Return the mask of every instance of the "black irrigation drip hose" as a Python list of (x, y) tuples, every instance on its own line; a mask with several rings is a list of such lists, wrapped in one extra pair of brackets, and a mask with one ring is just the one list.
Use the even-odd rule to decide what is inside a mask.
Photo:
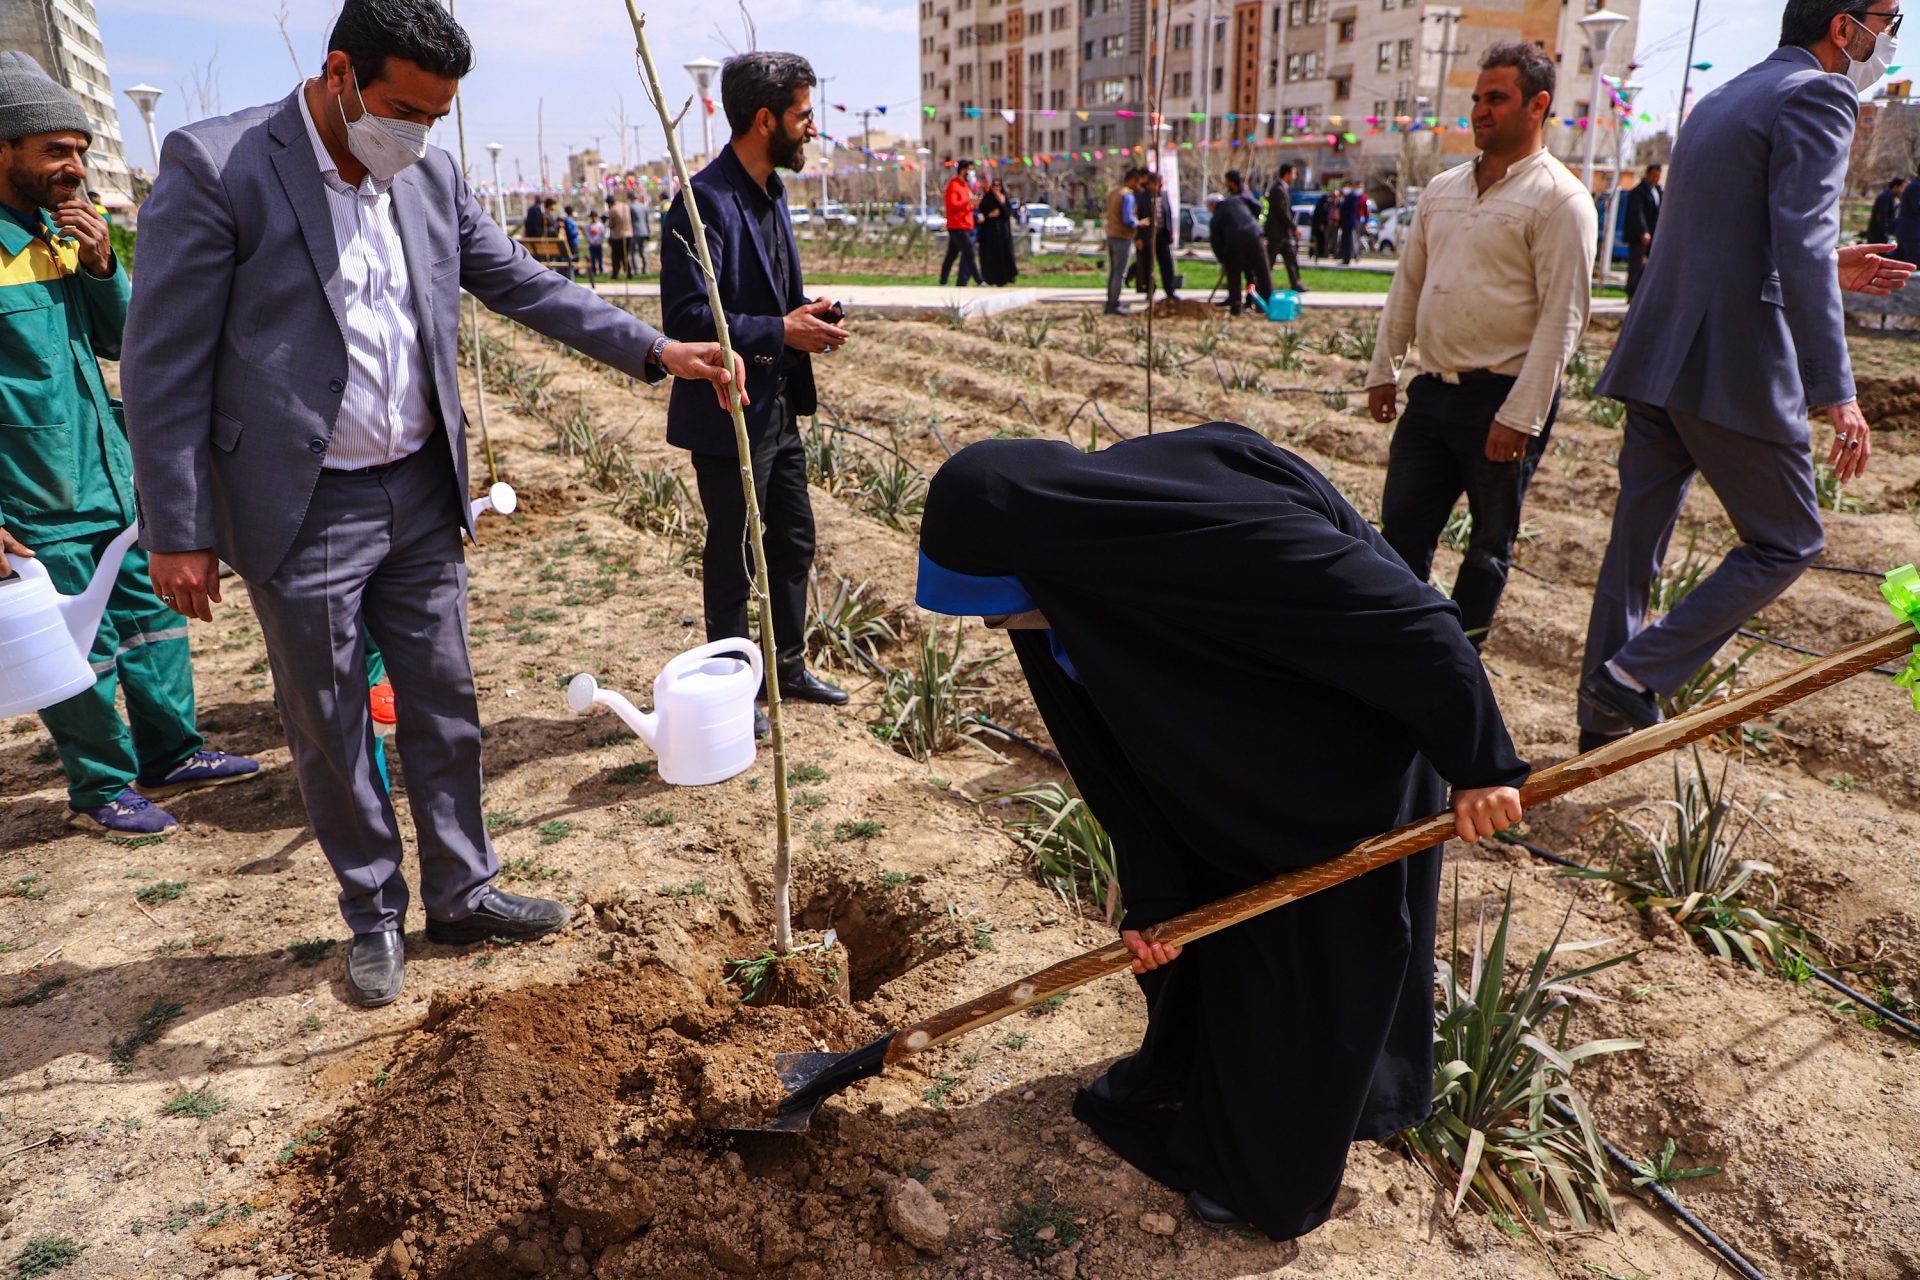
[[(1844, 994), (1847, 998), (1914, 1037), (1920, 1040), (1920, 1025), (1876, 1001), (1824, 970), (1808, 964), (1808, 972), (1823, 983)], [(1537, 859), (1558, 866), (1584, 872), (1592, 871), (1586, 865), (1548, 851), (1525, 840), (1502, 834), (1496, 837), (1500, 842), (1520, 847)], [(1635, 882), (1633, 887), (1651, 895), (1659, 892), (1650, 886)]]
[(1109, 420), (1095, 398), (1089, 398), (1078, 407), (1068, 419), (1061, 429), (1063, 435), (1068, 434), (1075, 423), (1088, 406), (1092, 407), (1099, 420), (1120, 440), (1127, 440), (1133, 437), (1122, 431)]
[(1872, 578), (1876, 580), (1883, 580), (1886, 575), (1880, 571), (1820, 563), (1815, 563), (1809, 568), (1819, 571)]
[[(1768, 1280), (1765, 1276), (1735, 1248), (1710, 1229), (1695, 1215), (1683, 1206), (1670, 1190), (1656, 1182), (1647, 1182), (1643, 1188), (1748, 1280)], [(1642, 1177), (1642, 1170), (1605, 1136), (1599, 1136), (1600, 1143), (1607, 1155), (1623, 1172)], [(1563, 1103), (1555, 1099), (1549, 1102), (1562, 1123), (1578, 1125), (1577, 1116)]]
[(971, 718), (988, 730), (999, 734), (1031, 751), (1052, 763), (1063, 768), (1065, 767), (1063, 758), (1055, 751), (1015, 731), (1000, 725), (975, 713)]
[[(1735, 633), (1740, 637), (1768, 644), (1800, 655), (1817, 658), (1825, 658), (1830, 655), (1792, 644), (1743, 628)], [(1898, 670), (1885, 667), (1873, 667), (1873, 672), (1891, 677), (1897, 677), (1903, 673)]]

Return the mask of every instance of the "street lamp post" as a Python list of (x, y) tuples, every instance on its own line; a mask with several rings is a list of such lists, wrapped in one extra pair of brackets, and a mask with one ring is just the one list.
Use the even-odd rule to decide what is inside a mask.
[(708, 108), (710, 88), (714, 77), (721, 69), (721, 64), (710, 58), (700, 58), (685, 64), (684, 68), (694, 81), (700, 101), (700, 110), (704, 133), (705, 159), (710, 162), (714, 157), (714, 149), (711, 113)]
[(915, 215), (924, 215), (927, 211), (927, 194), (926, 179), (927, 169), (932, 152), (926, 147), (916, 148), (916, 154), (918, 158), (919, 182), (919, 200)]
[(487, 149), (490, 155), (495, 193), (496, 220), (503, 229), (507, 226), (507, 217), (499, 166), (500, 156), (503, 150), (503, 144), (492, 142), (487, 144)]
[(161, 89), (140, 83), (123, 91), (133, 102), (143, 119), (149, 139), (154, 165), (154, 174), (157, 179), (159, 161), (159, 148), (154, 118), (155, 106), (163, 93)]
[(1620, 29), (1631, 20), (1625, 15), (1600, 9), (1579, 20), (1577, 24), (1586, 38), (1593, 72), (1589, 101), (1588, 125), (1584, 167), (1584, 182), (1590, 197), (1593, 191), (1598, 126), (1604, 90), (1604, 69), (1611, 43)]
[[(1618, 120), (1615, 125), (1616, 133), (1616, 150), (1614, 179), (1606, 216), (1605, 250), (1601, 259), (1600, 278), (1604, 281), (1611, 271), (1618, 230), (1619, 202), (1622, 196), (1622, 182), (1625, 164), (1626, 130)], [(1644, 86), (1635, 82), (1627, 82), (1620, 85), (1619, 94), (1629, 110)]]

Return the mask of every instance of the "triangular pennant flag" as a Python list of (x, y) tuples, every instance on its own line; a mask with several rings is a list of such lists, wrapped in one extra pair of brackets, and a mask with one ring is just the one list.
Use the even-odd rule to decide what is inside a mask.
[(1016, 114), (1014, 110), (1008, 109), (1003, 109), (1000, 113), (1003, 119), (1010, 124), (1014, 123), (1016, 118)]
[(1089, 112), (1081, 110), (1076, 110), (1074, 114), (1078, 120), (1084, 122), (1089, 119)]

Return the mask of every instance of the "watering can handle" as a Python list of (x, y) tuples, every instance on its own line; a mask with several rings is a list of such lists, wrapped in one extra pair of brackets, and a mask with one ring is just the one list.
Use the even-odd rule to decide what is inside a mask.
[(764, 679), (764, 660), (759, 646), (745, 637), (714, 641), (681, 654), (670, 661), (662, 671), (660, 679), (664, 681), (677, 674), (682, 669), (713, 657), (745, 653), (756, 678)]
[(13, 571), (21, 581), (41, 580), (50, 582), (50, 575), (44, 566), (38, 559), (15, 555), (9, 558), (9, 563)]

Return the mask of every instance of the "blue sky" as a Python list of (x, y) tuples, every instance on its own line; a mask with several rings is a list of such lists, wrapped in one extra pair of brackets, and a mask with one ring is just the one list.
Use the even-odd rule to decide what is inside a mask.
[[(641, 125), (640, 146), (649, 158), (665, 152), (661, 127), (641, 89), (624, 0), (455, 0), (456, 14), (476, 44), (477, 66), (463, 87), (468, 147), (477, 178), (486, 178), (486, 142), (503, 143), (502, 177), (513, 183), (516, 161), (531, 181), (538, 171), (536, 104), (544, 97), (545, 143), (552, 170), (563, 173), (566, 153), (596, 143), (617, 163), (621, 156), (616, 119), (624, 96), (631, 153), (633, 124)], [(211, 56), (220, 109), (228, 112), (286, 96), (300, 78), (274, 19), (279, 0), (96, 0), (115, 93), (142, 80), (165, 91), (155, 116), (161, 134), (191, 119), (189, 102)], [(918, 79), (915, 0), (748, 0), (757, 24), (759, 46), (802, 52), (829, 81), (825, 98), (851, 108), (889, 105), (890, 113), (873, 127), (913, 130)], [(640, 0), (655, 58), (676, 106), (693, 88), (681, 65), (699, 57), (724, 58), (747, 43), (734, 0), (681, 0), (666, 5)], [(337, 6), (336, 0), (288, 0), (289, 31), (305, 75), (317, 70)], [(122, 125), (131, 163), (150, 168), (153, 161), (136, 112), (121, 94)], [(860, 126), (848, 115), (828, 114), (825, 128), (837, 136), (856, 134)], [(451, 118), (432, 138), (435, 144), (457, 151), (458, 139)], [(691, 145), (698, 149), (697, 124), (689, 119)], [(716, 135), (724, 137), (724, 120), (716, 117)]]
[[(664, 150), (659, 124), (639, 88), (623, 0), (574, 0), (529, 4), (522, 0), (456, 0), (458, 16), (475, 40), (479, 65), (464, 87), (469, 147), (483, 179), (486, 141), (503, 143), (502, 175), (511, 183), (517, 164), (530, 179), (537, 173), (536, 103), (544, 97), (546, 148), (553, 170), (562, 170), (567, 149), (599, 144), (614, 161), (621, 157), (615, 122), (623, 96), (629, 124), (640, 124), (639, 147), (650, 157)], [(116, 90), (143, 80), (166, 91), (157, 115), (161, 132), (188, 120), (192, 82), (204, 77), (209, 56), (220, 107), (227, 111), (285, 96), (297, 80), (295, 67), (273, 18), (277, 0), (97, 0)], [(916, 132), (917, 48), (915, 0), (750, 0), (761, 48), (789, 48), (810, 57), (820, 75), (832, 77), (822, 97), (830, 104), (892, 108), (875, 126)], [(718, 0), (680, 0), (650, 13), (649, 33), (672, 95), (692, 91), (680, 65), (699, 56), (721, 58), (746, 43), (737, 4)], [(1696, 92), (1712, 87), (1771, 52), (1778, 35), (1779, 0), (1702, 0), (1697, 61), (1713, 62), (1713, 70), (1695, 75)], [(1640, 105), (1664, 125), (1678, 106), (1693, 0), (1643, 0), (1637, 77), (1647, 86)], [(304, 69), (318, 64), (335, 7), (329, 0), (288, 0), (290, 33)], [(136, 117), (122, 99), (129, 157), (139, 166), (152, 163)], [(848, 115), (828, 112), (825, 127), (838, 136), (856, 135), (859, 125)], [(452, 150), (458, 142), (450, 122), (433, 140)]]

